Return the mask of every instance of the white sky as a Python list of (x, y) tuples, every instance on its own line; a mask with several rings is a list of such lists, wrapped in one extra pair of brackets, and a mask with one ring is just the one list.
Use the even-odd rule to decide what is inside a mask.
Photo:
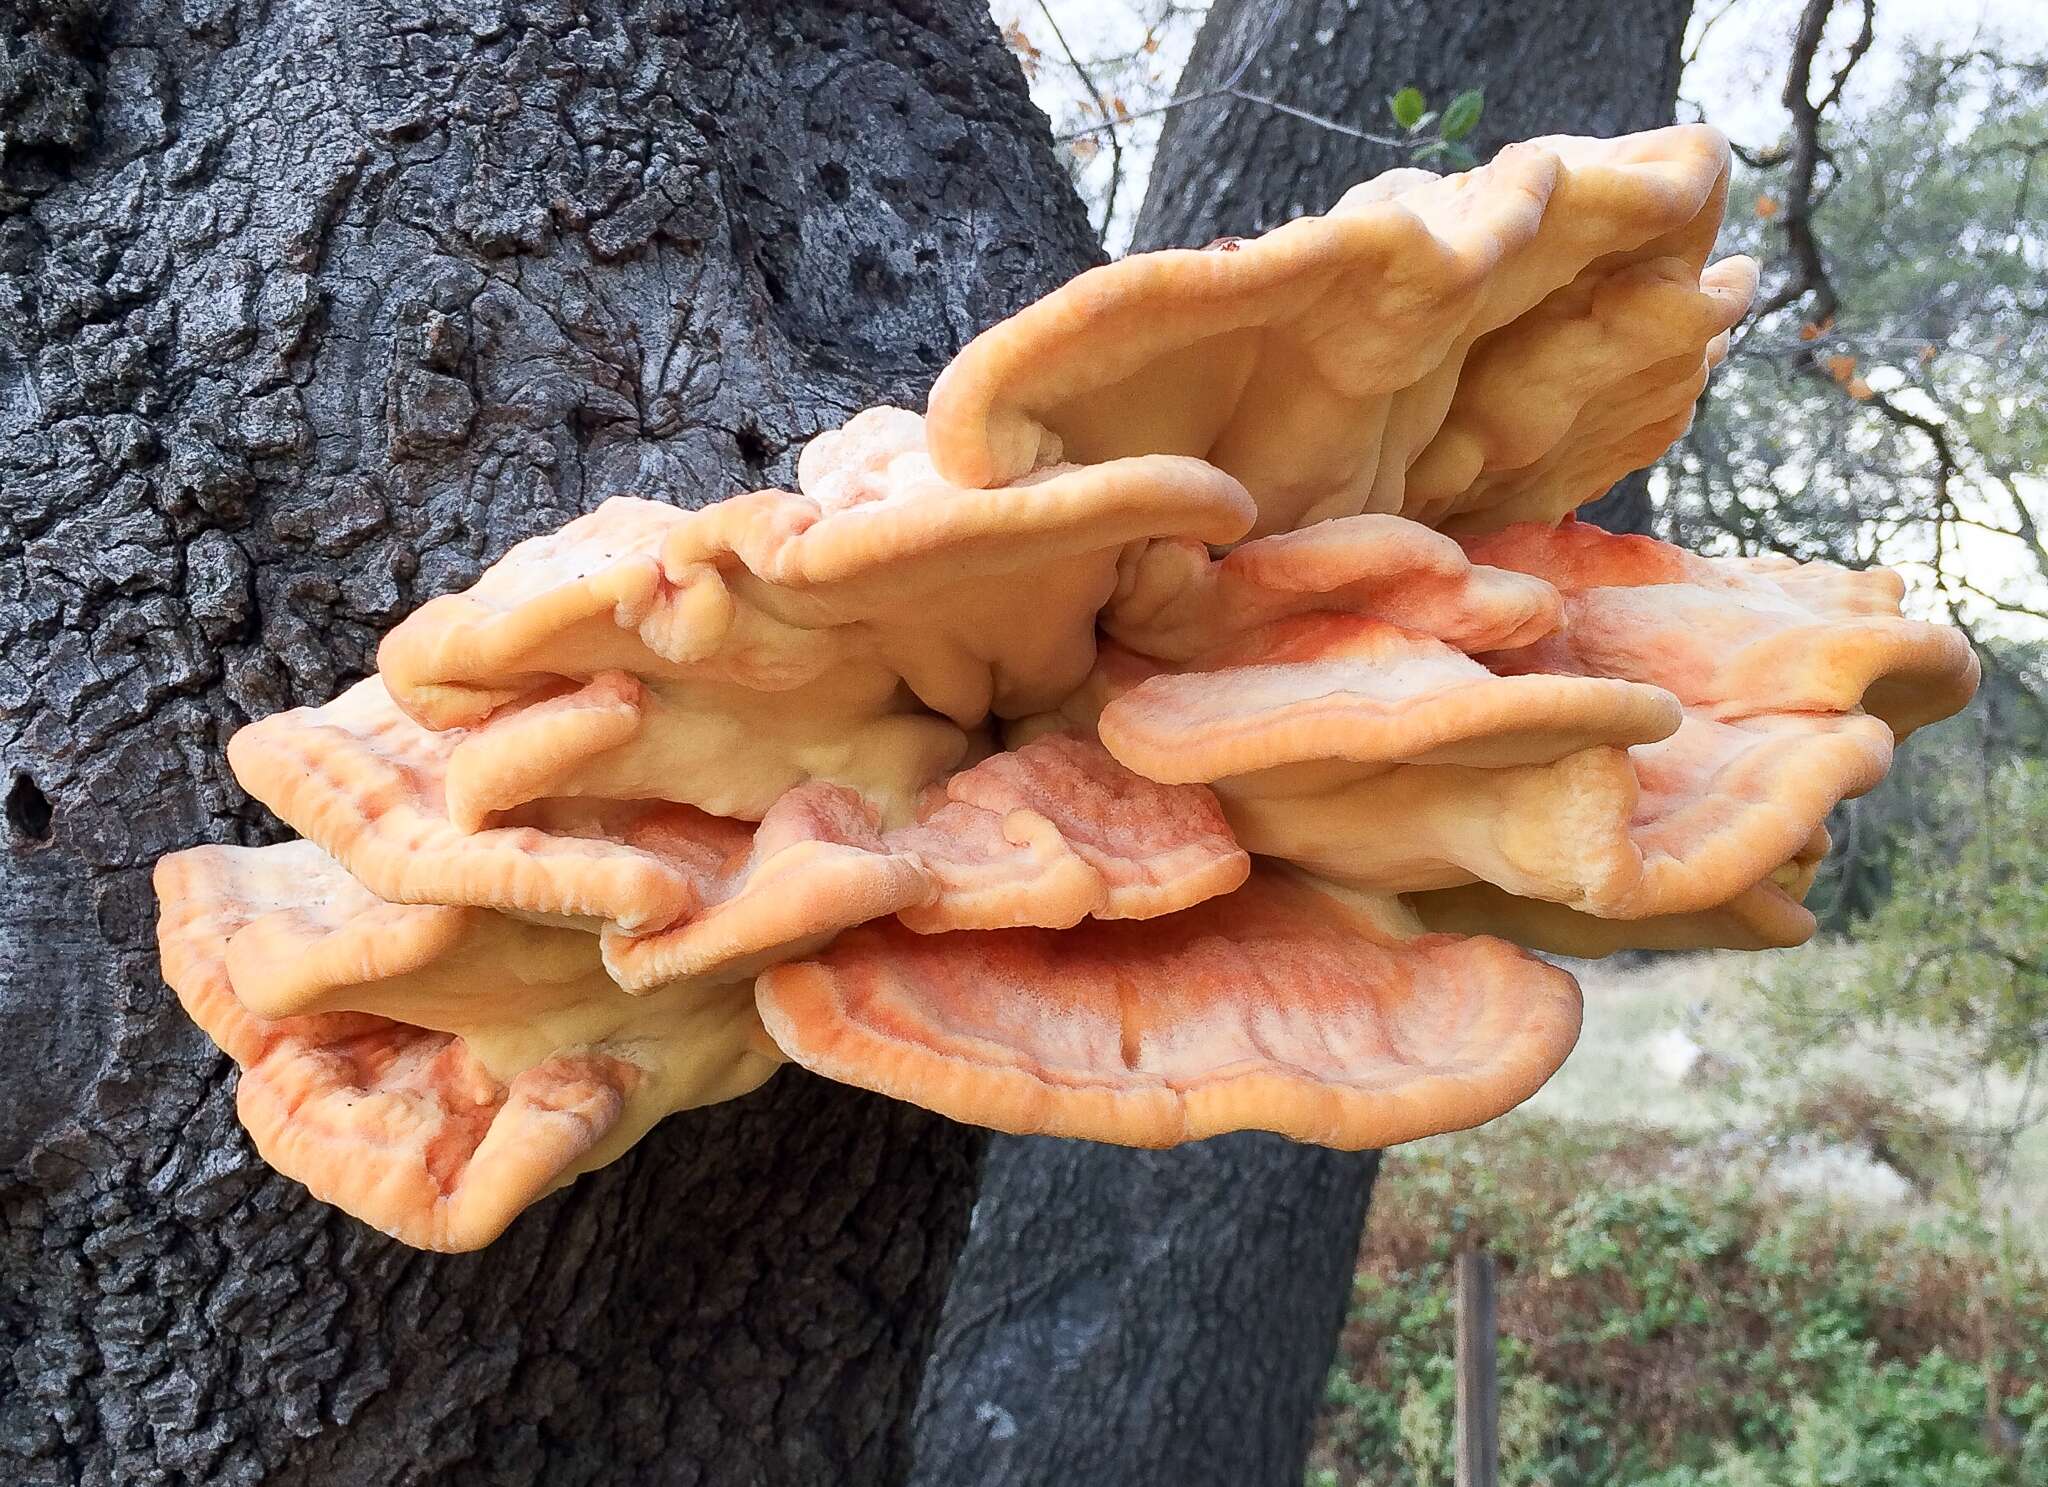
[[(1681, 98), (1740, 143), (1763, 146), (1779, 137), (1788, 123), (1780, 99), (1790, 38), (1803, 5), (1802, 0), (1698, 0), (1687, 43), (1689, 61), (1681, 81)], [(1910, 44), (1953, 48), (1975, 46), (2034, 55), (2048, 49), (2048, 4), (2040, 0), (1879, 0), (1875, 45), (1853, 74), (1844, 101), (1852, 112), (1888, 90), (1899, 77), (1902, 56)], [(1822, 66), (1835, 59), (1860, 28), (1861, 6), (1842, 2), (1832, 17)]]

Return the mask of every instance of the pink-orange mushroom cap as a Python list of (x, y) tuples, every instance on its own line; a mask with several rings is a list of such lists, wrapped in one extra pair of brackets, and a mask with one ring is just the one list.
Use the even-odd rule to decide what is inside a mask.
[(1576, 983), (1512, 944), (1565, 952), (1798, 943), (1832, 808), (1883, 778), (1895, 738), (1966, 703), (1977, 661), (1953, 630), (1903, 619), (1897, 578), (1772, 558), (1708, 558), (1579, 525), (1570, 512), (1676, 438), (1756, 284), (1748, 260), (1707, 261), (1727, 190), (1727, 144), (1689, 125), (1618, 140), (1540, 139), (1451, 179), (1403, 170), (1356, 188), (1333, 211), (1215, 251), (1143, 254), (1089, 273), (975, 339), (938, 381), (927, 413), (870, 408), (802, 449), (795, 484), (688, 509), (627, 496), (508, 552), (465, 591), (431, 600), (384, 639), (378, 673), (328, 703), (251, 723), (229, 745), (236, 778), (306, 840), (263, 849), (195, 847), (158, 864), (162, 967), (192, 1017), (242, 1068), (238, 1109), (266, 1160), (406, 1243), (453, 1249), (483, 1245), (542, 1195), (614, 1157), (665, 1114), (748, 1092), (784, 1061), (998, 1129), (1153, 1146), (1246, 1128), (1344, 1147), (1378, 1146), (1488, 1120), (1531, 1094), (1567, 1055), (1580, 1021)]
[(892, 830), (857, 792), (816, 780), (789, 789), (756, 824), (659, 801), (545, 801), (491, 827), (465, 832), (449, 821), (444, 782), (448, 759), (464, 747), (461, 731), (431, 733), (400, 714), (374, 677), (323, 707), (278, 714), (235, 735), (229, 757), (243, 786), (348, 869), (370, 891), (393, 904), (461, 905), (580, 922), (602, 938), (606, 966), (625, 988), (639, 991), (680, 977), (740, 979), (865, 920), (900, 912), (924, 930), (1004, 924), (1070, 924), (1092, 913), (1121, 918), (1165, 911), (1236, 886), (1249, 867), (1206, 789), (1155, 782), (1122, 769), (1091, 741), (1051, 736), (955, 775), (923, 819)]
[[(1186, 625), (1144, 629), (1171, 661), (1105, 647), (1090, 686), (1068, 704), (1126, 765), (1161, 778), (1211, 784), (1241, 844), (1368, 892), (1409, 894), (1426, 923), (1467, 932), (1486, 927), (1540, 948), (1577, 952), (1725, 943), (1747, 948), (1804, 939), (1813, 923), (1797, 901), (1812, 880), (1812, 843), (1833, 806), (1876, 785), (1890, 764), (1893, 730), (1859, 704), (1883, 694), (1895, 722), (1953, 711), (1975, 685), (1975, 660), (1951, 632), (1898, 619), (1896, 584), (1823, 567), (1703, 560), (1647, 539), (1616, 539), (1569, 522), (1559, 529), (1524, 525), (1466, 543), (1474, 576), (1513, 567), (1540, 581), (1560, 602), (1504, 648), (1468, 655), (1434, 637), (1371, 617), (1356, 595), (1333, 588), (1329, 609), (1260, 624), (1266, 609), (1240, 600), (1208, 611), (1244, 618), (1246, 632), (1191, 656)], [(1230, 556), (1203, 580), (1164, 585), (1143, 615), (1171, 614), (1174, 594), (1220, 586)], [(1448, 628), (1417, 606), (1410, 621)]]
[(1441, 641), (1376, 620), (1326, 613), (1295, 617), (1263, 627), (1183, 670), (1159, 673), (1121, 693), (1102, 710), (1098, 724), (1104, 744), (1121, 762), (1155, 779), (1205, 782), (1281, 768), (1339, 761), (1363, 764), (1456, 763), (1489, 766), (1548, 762), (1596, 744), (1645, 742), (1667, 736), (1679, 725), (1680, 711), (1668, 693), (1636, 683), (1599, 677), (1534, 675), (1502, 677)]
[(1518, 525), (1466, 543), (1473, 560), (1538, 576), (1564, 593), (1565, 615), (1555, 634), (1525, 649), (1486, 658), (1497, 670), (1621, 676), (1663, 686), (1687, 704), (1725, 718), (1763, 711), (1841, 712), (1864, 707), (1901, 735), (1960, 709), (1975, 691), (1980, 666), (1966, 639), (1952, 627), (1902, 619), (1903, 582), (1889, 569), (1852, 571), (1827, 563), (1799, 564), (1781, 557), (1710, 559), (1648, 537), (1611, 535), (1581, 521), (1554, 526)]
[(1349, 614), (1377, 620), (1472, 653), (1526, 645), (1558, 628), (1562, 598), (1550, 584), (1520, 573), (1474, 564), (1455, 540), (1402, 517), (1362, 514), (1244, 543), (1216, 559), (1200, 542), (1159, 540), (1129, 550), (1117, 586), (1099, 617), (1103, 633), (1131, 651), (1172, 662), (1189, 662), (1269, 623), (1311, 613)]
[(466, 909), (391, 905), (374, 898), (307, 842), (264, 848), (200, 847), (163, 858), (156, 871), (163, 973), (192, 1018), (241, 1066), (237, 1111), (263, 1157), (312, 1191), (411, 1245), (460, 1251), (489, 1242), (530, 1202), (620, 1153), (669, 1112), (736, 1096), (758, 1086), (780, 1065), (745, 988), (672, 987), (657, 998), (631, 998), (603, 975), (591, 936)]
[(1403, 935), (1379, 915), (1270, 868), (1233, 894), (1163, 918), (1058, 931), (1017, 930), (923, 938), (883, 921), (848, 934), (821, 956), (768, 971), (758, 987), (763, 1018), (780, 1047), (809, 1068), (993, 1128), (1160, 1147), (1236, 1129), (1264, 1129), (1343, 1149), (1382, 1145), (1485, 1122), (1526, 1098), (1554, 1072), (1577, 1038), (1581, 1005), (1573, 979), (1495, 940)]

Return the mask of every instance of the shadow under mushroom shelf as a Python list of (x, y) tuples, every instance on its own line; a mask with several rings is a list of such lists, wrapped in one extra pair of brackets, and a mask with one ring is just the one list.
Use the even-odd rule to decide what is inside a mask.
[(1089, 272), (973, 341), (935, 384), (927, 414), (872, 408), (803, 450), (797, 492), (757, 491), (693, 510), (626, 496), (509, 552), (467, 591), (430, 601), (384, 639), (379, 672), (329, 703), (249, 724), (229, 748), (237, 779), (304, 839), (261, 849), (201, 845), (158, 864), (162, 968), (193, 1018), (241, 1067), (239, 1113), (265, 1158), (309, 1189), (412, 1245), (476, 1248), (546, 1192), (616, 1157), (666, 1114), (750, 1092), (786, 1061), (992, 1128), (1155, 1146), (1246, 1128), (1356, 1149), (1485, 1122), (1530, 1096), (1570, 1052), (1581, 1014), (1574, 980), (1526, 951), (1796, 944), (1831, 807), (1882, 779), (1896, 738), (1965, 704), (1978, 668), (1957, 632), (1904, 619), (1893, 574), (1695, 554), (1583, 526), (1570, 513), (1676, 439), (1756, 284), (1747, 259), (1706, 262), (1727, 191), (1726, 143), (1702, 126), (1609, 140), (1540, 139), (1451, 179), (1405, 170), (1354, 189), (1332, 213), (1212, 250), (1147, 253)]

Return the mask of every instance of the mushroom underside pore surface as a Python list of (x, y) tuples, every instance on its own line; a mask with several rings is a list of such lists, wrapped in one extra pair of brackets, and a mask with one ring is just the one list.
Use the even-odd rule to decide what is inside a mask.
[(1089, 272), (973, 340), (935, 383), (927, 413), (870, 408), (802, 449), (796, 485), (688, 507), (626, 495), (507, 552), (465, 591), (431, 600), (384, 637), (377, 671), (327, 703), (251, 722), (229, 744), (235, 776), (300, 837), (273, 847), (194, 846), (157, 864), (162, 972), (193, 1019), (241, 1068), (237, 1107), (262, 1156), (313, 1191), (410, 1245), (480, 1247), (536, 1199), (616, 1157), (667, 1114), (747, 1094), (785, 1062), (992, 1128), (1154, 1147), (1247, 1128), (1353, 1149), (1488, 1121), (1537, 1090), (1571, 1050), (1582, 1010), (1573, 978), (1533, 953), (1798, 943), (1831, 809), (1882, 779), (1896, 739), (1963, 706), (1978, 680), (1975, 655), (1953, 629), (1906, 619), (1896, 576), (1772, 558), (1711, 557), (1582, 525), (1571, 512), (1675, 440), (1756, 284), (1748, 260), (1707, 261), (1727, 190), (1726, 142), (1689, 125), (1616, 140), (1537, 139), (1450, 179), (1405, 170), (1353, 190), (1333, 211), (1215, 251), (1140, 254)]

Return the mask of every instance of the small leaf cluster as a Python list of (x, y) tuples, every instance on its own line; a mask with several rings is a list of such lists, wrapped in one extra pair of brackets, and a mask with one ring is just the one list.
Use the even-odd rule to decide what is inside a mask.
[(1394, 121), (1409, 138), (1412, 160), (1419, 165), (1438, 160), (1455, 170), (1471, 169), (1478, 162), (1473, 151), (1464, 141), (1479, 124), (1484, 104), (1483, 89), (1471, 88), (1458, 92), (1440, 112), (1431, 108), (1421, 89), (1409, 85), (1388, 98), (1388, 109)]

